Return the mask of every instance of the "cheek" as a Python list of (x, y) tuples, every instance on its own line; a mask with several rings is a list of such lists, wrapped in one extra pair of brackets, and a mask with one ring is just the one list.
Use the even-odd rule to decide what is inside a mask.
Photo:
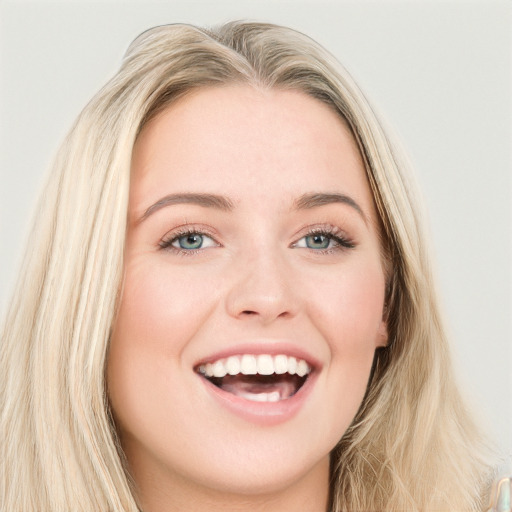
[(116, 322), (116, 330), (124, 345), (134, 344), (140, 348), (141, 352), (156, 351), (163, 355), (176, 355), (201, 325), (201, 318), (214, 307), (215, 297), (204, 292), (214, 289), (198, 275), (192, 280), (169, 269), (166, 265), (156, 261), (150, 265), (141, 263), (140, 266), (136, 261), (127, 268), (124, 288), (118, 318)]
[(356, 358), (361, 355), (367, 361), (368, 355), (372, 356), (376, 347), (385, 341), (383, 325), (383, 311), (385, 287), (385, 280), (379, 264), (373, 264), (360, 269), (349, 269), (344, 272), (340, 272), (329, 281), (324, 281), (325, 285), (323, 289), (311, 290), (311, 297), (314, 297), (315, 312), (311, 316), (316, 322), (317, 329), (323, 333), (330, 346), (332, 358), (340, 354)]
[(333, 422), (329, 427), (331, 434), (339, 436), (348, 428), (361, 404), (366, 391), (376, 347), (384, 343), (382, 318), (385, 286), (385, 280), (379, 262), (359, 268), (342, 269), (329, 281), (323, 279), (323, 287), (310, 287), (309, 292), (311, 310), (309, 316), (315, 323), (316, 329), (321, 332), (329, 347), (329, 359), (326, 371), (322, 373), (321, 379), (325, 379), (324, 385), (329, 391), (329, 403), (335, 404), (332, 410)]
[[(151, 415), (151, 411), (162, 411), (163, 406), (169, 402), (169, 390), (176, 387), (175, 378), (180, 372), (182, 364), (182, 353), (203, 322), (214, 301), (197, 290), (198, 281), (193, 283), (174, 274), (165, 266), (156, 261), (149, 265), (139, 262), (135, 257), (127, 267), (122, 298), (113, 330), (109, 352), (107, 375), (110, 399), (117, 419), (121, 426), (132, 424), (135, 417), (140, 427)], [(148, 431), (152, 428), (148, 422)]]
[(359, 408), (367, 387), (376, 348), (385, 342), (385, 329), (382, 316), (385, 290), (385, 280), (379, 261), (360, 268), (352, 268), (345, 272), (340, 272), (321, 293), (317, 293), (315, 303), (317, 307), (311, 318), (316, 318), (316, 327), (323, 335), (329, 346), (330, 356), (328, 371), (328, 377), (333, 394), (332, 402), (340, 404), (338, 417), (341, 432), (347, 428)]

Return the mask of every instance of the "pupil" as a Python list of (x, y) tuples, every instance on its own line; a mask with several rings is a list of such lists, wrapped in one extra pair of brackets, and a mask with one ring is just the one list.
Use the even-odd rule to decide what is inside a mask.
[(191, 234), (180, 238), (179, 240), (180, 244), (180, 247), (184, 249), (197, 249), (201, 247), (202, 243), (202, 236), (197, 234)]

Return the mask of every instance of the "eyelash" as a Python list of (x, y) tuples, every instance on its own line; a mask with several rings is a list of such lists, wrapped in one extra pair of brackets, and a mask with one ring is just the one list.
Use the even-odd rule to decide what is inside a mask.
[[(300, 241), (312, 236), (324, 236), (330, 241), (336, 244), (332, 247), (328, 247), (324, 249), (316, 249), (309, 247), (304, 247), (317, 254), (329, 254), (336, 251), (342, 251), (355, 248), (356, 244), (352, 240), (342, 233), (340, 229), (334, 226), (329, 225), (311, 229), (301, 236), (299, 240), (291, 245), (292, 248), (304, 248), (298, 245)], [(207, 231), (202, 228), (196, 228), (192, 226), (171, 233), (163, 238), (158, 244), (160, 248), (181, 255), (188, 256), (192, 256), (205, 249), (202, 247), (195, 249), (186, 249), (174, 247), (173, 244), (181, 238), (196, 235), (209, 238), (218, 246), (219, 246), (214, 237)]]

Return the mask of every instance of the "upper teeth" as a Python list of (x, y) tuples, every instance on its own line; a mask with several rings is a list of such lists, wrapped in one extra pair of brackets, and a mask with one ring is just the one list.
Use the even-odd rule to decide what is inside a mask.
[(240, 374), (249, 375), (267, 375), (288, 373), (292, 375), (295, 374), (302, 377), (311, 372), (311, 368), (305, 360), (300, 359), (282, 354), (273, 356), (267, 354), (253, 355), (231, 356), (227, 358), (217, 360), (213, 362), (200, 365), (198, 371), (208, 377), (216, 377), (221, 378), (227, 375), (236, 375)]

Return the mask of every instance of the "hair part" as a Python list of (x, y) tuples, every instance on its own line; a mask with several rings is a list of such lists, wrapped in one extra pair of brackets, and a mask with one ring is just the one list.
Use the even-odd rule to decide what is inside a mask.
[(137, 510), (135, 495), (110, 412), (105, 377), (109, 338), (123, 279), (123, 259), (132, 149), (138, 135), (147, 123), (174, 102), (197, 88), (238, 84), (300, 91), (332, 107), (351, 128), (363, 157), (380, 220), (388, 282), (386, 306), (390, 345), (377, 351), (368, 391), (358, 414), (332, 454), (331, 512), (346, 510), (480, 510), (489, 475), (479, 435), (452, 380), (449, 352), (439, 312), (417, 198), (406, 163), (351, 77), (325, 50), (301, 33), (271, 24), (232, 22), (210, 31), (184, 25), (161, 26), (144, 32), (130, 45), (120, 70), (86, 106), (60, 150), (42, 196), (20, 278), (2, 335), (0, 404), (0, 510), (44, 511)]

